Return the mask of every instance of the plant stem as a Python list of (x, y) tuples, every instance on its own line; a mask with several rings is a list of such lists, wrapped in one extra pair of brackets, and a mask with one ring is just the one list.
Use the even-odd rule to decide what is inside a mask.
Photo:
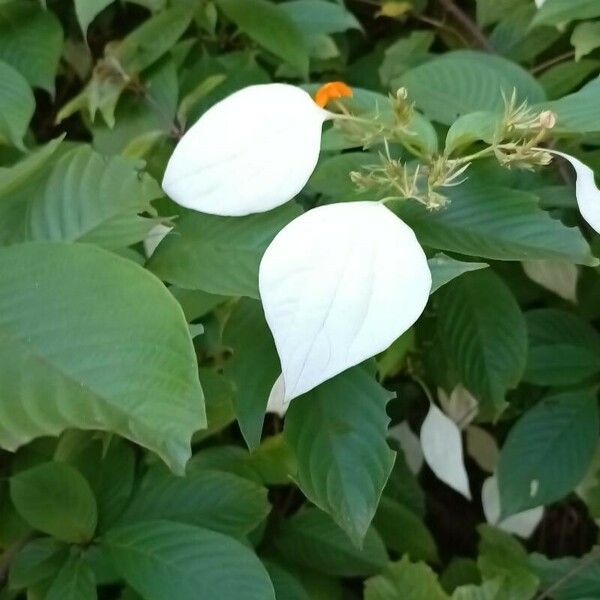
[(451, 0), (437, 0), (444, 8), (451, 15), (463, 26), (465, 30), (469, 32), (473, 39), (481, 49), (494, 54), (494, 49), (483, 32), (475, 22), (461, 9)]
[(571, 50), (550, 59), (530, 69), (530, 73), (533, 75), (537, 74), (556, 64), (575, 56), (575, 51)]

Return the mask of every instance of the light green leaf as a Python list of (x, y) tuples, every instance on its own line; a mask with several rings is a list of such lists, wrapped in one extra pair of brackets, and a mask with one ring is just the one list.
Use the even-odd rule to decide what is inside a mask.
[(268, 212), (233, 218), (224, 217), (189, 211), (176, 222), (174, 231), (159, 246), (148, 263), (148, 268), (164, 280), (187, 289), (200, 289), (209, 293), (233, 296), (246, 296), (258, 298), (258, 269), (260, 261), (267, 247), (279, 230), (302, 212), (295, 203), (288, 203), (283, 206)]
[(478, 111), (495, 111), (503, 106), (502, 93), (510, 97), (514, 88), (519, 101), (527, 100), (532, 104), (543, 101), (545, 97), (543, 89), (529, 73), (516, 64), (498, 56), (467, 50), (449, 52), (410, 70), (392, 83), (394, 87), (406, 86), (410, 99), (415, 101), (418, 108), (422, 110), (428, 118), (450, 126), (459, 116)]
[(600, 16), (600, 4), (595, 0), (546, 0), (539, 9), (532, 22), (532, 26), (549, 25), (558, 25), (567, 24), (574, 20), (578, 20), (589, 19)]
[(554, 394), (545, 398), (524, 414), (512, 428), (501, 450), (498, 466), (498, 482), (500, 493), (502, 515), (507, 516), (561, 499), (582, 480), (592, 459), (597, 442), (599, 421), (597, 402), (593, 392), (580, 390)]
[(308, 184), (310, 190), (328, 197), (335, 201), (344, 200), (374, 200), (374, 190), (359, 191), (356, 185), (351, 181), (350, 173), (354, 171), (360, 171), (370, 166), (379, 164), (379, 157), (373, 152), (354, 151), (329, 156), (321, 160), (310, 178)]
[(300, 565), (311, 568), (326, 574), (342, 577), (366, 576), (380, 571), (387, 563), (388, 559), (384, 544), (373, 527), (368, 530), (361, 548), (357, 548), (329, 516), (315, 508), (305, 508), (283, 523), (275, 538), (275, 545), (284, 557)]
[(594, 265), (598, 262), (591, 254), (586, 240), (577, 228), (568, 228), (541, 209), (532, 193), (493, 186), (474, 173), (472, 178), (459, 187), (449, 190), (450, 203), (436, 212), (430, 212), (416, 202), (407, 202), (394, 209), (399, 215), (414, 231), (422, 244), (439, 249), (489, 259), (516, 261), (528, 259), (562, 259), (578, 264)]
[(10, 490), (11, 498), (18, 512), (33, 528), (53, 536), (62, 541), (74, 543), (85, 543), (91, 540), (95, 532), (97, 521), (97, 506), (93, 492), (84, 477), (74, 468), (63, 463), (47, 462), (14, 475), (10, 481)]
[(442, 253), (438, 253), (427, 261), (432, 275), (432, 281), (431, 294), (460, 275), (473, 271), (487, 268), (489, 264), (481, 262), (470, 262), (460, 261), (453, 258)]
[(452, 155), (456, 150), (468, 147), (475, 142), (481, 140), (489, 144), (493, 143), (494, 136), (497, 129), (500, 116), (498, 113), (487, 111), (481, 111), (470, 113), (460, 116), (451, 126), (447, 134), (445, 144), (445, 154), (448, 156)]
[(199, 470), (191, 472), (184, 477), (176, 477), (161, 466), (150, 469), (143, 479), (120, 522), (128, 524), (136, 522), (161, 519), (203, 527), (238, 537), (248, 534), (252, 530), (266, 517), (270, 509), (265, 488), (251, 481), (233, 474), (216, 470)]
[(114, 0), (74, 0), (76, 16), (84, 37), (84, 39), (87, 35), (87, 29), (90, 24), (98, 14), (108, 6), (113, 3)]
[(549, 99), (557, 99), (571, 92), (577, 88), (586, 80), (591, 76), (597, 74), (600, 70), (600, 61), (596, 59), (583, 59), (577, 62), (571, 61), (560, 63), (548, 69), (541, 74), (538, 79), (545, 89)]
[(0, 80), (3, 84), (0, 88), (0, 144), (11, 144), (24, 151), (23, 139), (35, 109), (35, 100), (32, 92), (27, 82), (20, 73), (6, 63), (0, 60)]
[[(234, 403), (236, 415), (241, 431), (250, 450), (254, 450), (259, 445), (263, 424), (265, 411), (270, 393), (274, 383), (281, 371), (279, 360), (272, 336), (265, 319), (261, 304), (251, 299), (242, 299), (235, 308), (226, 325), (223, 336), (223, 343), (233, 351), (233, 355), (225, 366), (225, 374), (234, 382), (235, 388)], [(260, 361), (256, 360), (259, 355)]]
[(44, 10), (33, 2), (14, 1), (0, 5), (0, 61), (4, 61), (20, 72), (32, 87), (41, 87), (54, 96), (54, 81), (57, 71), (63, 44), (63, 34), (60, 22), (51, 10)]
[(295, 68), (304, 76), (308, 71), (308, 50), (302, 32), (290, 15), (278, 5), (266, 0), (217, 0), (217, 4), (229, 19), (235, 23), (239, 29), (250, 37), (258, 44), (282, 59)]
[(371, 578), (366, 581), (364, 599), (369, 600), (448, 600), (448, 597), (440, 586), (436, 575), (429, 566), (424, 563), (411, 563), (405, 556), (401, 561), (390, 564), (382, 574)]
[(438, 296), (438, 332), (447, 357), (454, 366), (463, 384), (480, 402), (489, 403), (487, 408), (496, 411), (503, 408), (507, 390), (516, 386), (522, 375), (525, 367), (527, 344), (525, 320), (515, 299), (509, 289), (497, 275), (488, 269), (460, 277), (442, 289)]
[(153, 212), (150, 202), (163, 194), (158, 185), (147, 173), (141, 173), (133, 162), (118, 156), (107, 158), (97, 153), (87, 146), (81, 146), (67, 153), (57, 161), (39, 194), (34, 196), (27, 214), (26, 236), (29, 241), (78, 241), (94, 243), (110, 249), (121, 248), (142, 240), (154, 224), (154, 220), (138, 216), (142, 212)]
[(573, 314), (555, 309), (537, 309), (526, 313), (529, 344), (527, 364), (524, 380), (538, 385), (566, 385), (579, 383), (593, 376), (600, 371), (600, 336), (597, 331), (581, 318)]
[(83, 557), (73, 553), (64, 565), (52, 582), (43, 600), (96, 600), (97, 596), (95, 578), (92, 569)]
[(437, 560), (437, 550), (435, 540), (421, 519), (410, 510), (394, 499), (383, 496), (379, 504), (374, 520), (374, 525), (380, 533), (387, 548), (401, 555), (407, 554), (413, 560), (421, 560), (433, 562)]
[(333, 518), (357, 546), (361, 544), (375, 513), (380, 497), (393, 465), (394, 454), (387, 445), (386, 438), (388, 419), (385, 407), (393, 395), (379, 385), (364, 367), (359, 366), (344, 372), (297, 399), (291, 404), (286, 416), (284, 434), (288, 443), (295, 453), (298, 465), (297, 480), (299, 487), (310, 500)]
[(575, 49), (575, 60), (578, 61), (584, 56), (588, 54), (600, 46), (600, 22), (585, 22), (576, 26), (571, 36), (571, 43)]
[(275, 600), (274, 590), (266, 570), (254, 553), (240, 542), (223, 534), (193, 526), (165, 521), (148, 521), (116, 528), (106, 535), (103, 544), (111, 555), (117, 568), (128, 584), (147, 600), (164, 600), (170, 598), (181, 600), (197, 600), (200, 592), (204, 600)]
[(0, 370), (0, 389), (5, 390), (0, 405), (0, 445), (12, 451), (37, 436), (56, 435), (66, 428), (97, 429), (115, 432), (157, 452), (174, 471), (182, 472), (190, 453), (189, 441), (193, 432), (205, 425), (203, 400), (197, 372), (196, 359), (183, 314), (177, 303), (157, 279), (136, 264), (91, 245), (54, 243), (28, 243), (0, 249)]

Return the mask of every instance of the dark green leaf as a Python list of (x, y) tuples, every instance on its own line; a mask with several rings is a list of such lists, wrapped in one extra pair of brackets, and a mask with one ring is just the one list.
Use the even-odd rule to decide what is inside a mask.
[(292, 402), (286, 417), (284, 435), (296, 456), (298, 466), (297, 479), (299, 487), (312, 502), (331, 516), (357, 546), (361, 544), (375, 513), (380, 497), (393, 465), (394, 455), (386, 443), (387, 423), (386, 405), (393, 395), (379, 385), (363, 367), (359, 366), (342, 373)]
[(103, 543), (110, 553), (118, 569), (128, 584), (146, 600), (164, 600), (170, 598), (181, 600), (197, 600), (201, 592), (203, 600), (275, 600), (273, 587), (265, 569), (255, 554), (241, 543), (223, 534), (193, 526), (165, 521), (148, 521), (116, 528), (108, 533)]

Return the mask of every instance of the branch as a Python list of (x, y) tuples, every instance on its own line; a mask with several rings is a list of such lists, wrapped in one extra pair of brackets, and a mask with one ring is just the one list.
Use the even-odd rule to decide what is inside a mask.
[(465, 30), (469, 32), (473, 39), (477, 43), (480, 48), (488, 52), (493, 53), (494, 49), (481, 29), (468, 15), (455, 4), (453, 0), (438, 0), (445, 10), (450, 14), (463, 26)]

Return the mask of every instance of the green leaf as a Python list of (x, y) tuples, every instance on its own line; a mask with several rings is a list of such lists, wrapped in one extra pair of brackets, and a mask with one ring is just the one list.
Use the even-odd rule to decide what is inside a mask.
[(573, 314), (555, 309), (537, 309), (526, 313), (529, 342), (527, 365), (523, 380), (539, 385), (563, 385), (576, 384), (600, 372), (600, 334), (581, 318)]
[(303, 33), (312, 35), (340, 33), (350, 29), (362, 30), (362, 26), (355, 16), (342, 5), (322, 0), (291, 0), (281, 4), (282, 10), (287, 13), (292, 20)]
[(429, 50), (435, 39), (435, 34), (431, 31), (423, 30), (411, 31), (409, 36), (399, 39), (389, 46), (385, 51), (383, 60), (379, 68), (379, 75), (382, 82), (387, 88), (393, 87), (391, 82), (400, 76), (409, 69), (425, 62), (431, 58)]
[(224, 372), (235, 384), (234, 404), (236, 415), (241, 431), (250, 450), (254, 450), (259, 444), (262, 430), (266, 406), (272, 387), (281, 371), (279, 360), (272, 336), (265, 319), (261, 304), (251, 299), (242, 299), (235, 307), (226, 325), (223, 335), (223, 343), (233, 351), (233, 356), (225, 365)]
[(97, 596), (95, 579), (93, 571), (83, 557), (73, 554), (58, 573), (49, 588), (43, 600), (96, 600)]
[(413, 560), (422, 560), (432, 562), (437, 560), (437, 550), (435, 540), (421, 519), (410, 510), (392, 498), (382, 496), (374, 520), (374, 525), (380, 533), (387, 548), (401, 555), (407, 554)]
[(74, 0), (76, 16), (84, 37), (84, 39), (87, 35), (87, 29), (90, 24), (98, 14), (108, 6), (113, 3), (114, 0)]
[(365, 583), (364, 600), (449, 600), (439, 583), (436, 574), (424, 563), (411, 563), (405, 556), (401, 561), (390, 564), (382, 574), (368, 579)]
[(0, 88), (0, 144), (11, 144), (24, 151), (23, 139), (35, 109), (35, 100), (32, 92), (27, 82), (19, 72), (6, 63), (0, 60), (0, 80), (3, 84)]
[(132, 262), (88, 244), (29, 243), (0, 249), (0, 370), (0, 388), (6, 391), (0, 402), (0, 445), (12, 451), (37, 436), (56, 435), (66, 428), (97, 429), (115, 432), (156, 452), (174, 470), (182, 472), (190, 453), (189, 441), (193, 432), (205, 425), (203, 400), (197, 372), (196, 359), (183, 313), (175, 300), (156, 278)]
[(600, 16), (600, 4), (594, 0), (546, 0), (537, 13), (532, 22), (532, 26), (549, 25), (558, 25), (567, 24), (574, 20), (579, 20), (588, 19)]
[(164, 280), (184, 288), (199, 289), (212, 294), (258, 298), (258, 267), (265, 250), (279, 230), (301, 213), (299, 207), (293, 203), (288, 203), (283, 206), (268, 212), (233, 218), (211, 215), (189, 211), (176, 222), (174, 232), (161, 242), (148, 264), (148, 268)]
[(93, 490), (98, 508), (98, 531), (102, 532), (120, 516), (129, 500), (134, 486), (135, 466), (135, 455), (132, 447), (121, 438), (113, 437), (99, 437), (89, 432), (70, 430), (62, 434), (54, 454), (54, 460), (67, 463), (77, 468), (87, 480)]
[(207, 429), (196, 432), (193, 439), (194, 443), (198, 442), (221, 431), (235, 420), (235, 414), (233, 406), (233, 399), (234, 391), (232, 382), (227, 379), (219, 372), (206, 368), (200, 368), (200, 380), (204, 391), (207, 419)]
[(146, 600), (164, 600), (171, 597), (180, 600), (197, 600), (200, 592), (204, 600), (275, 600), (273, 587), (265, 569), (255, 554), (241, 543), (223, 534), (193, 526), (165, 521), (148, 521), (112, 529), (102, 543), (111, 554), (115, 565), (128, 584)]
[(575, 49), (575, 60), (578, 61), (584, 56), (588, 54), (600, 46), (600, 22), (585, 22), (576, 26), (571, 36), (571, 43)]
[(297, 480), (299, 487), (312, 502), (329, 514), (357, 546), (361, 544), (375, 513), (380, 497), (393, 465), (394, 454), (387, 445), (386, 436), (388, 421), (386, 405), (394, 395), (381, 387), (364, 367), (358, 366), (343, 373), (326, 382), (294, 401), (287, 412), (284, 433), (286, 440), (295, 453), (298, 465)]
[(279, 6), (266, 0), (217, 0), (217, 4), (227, 17), (236, 24), (239, 29), (250, 37), (258, 44), (282, 59), (295, 68), (303, 75), (308, 73), (308, 52), (302, 32), (288, 13)]
[(342, 577), (366, 576), (380, 571), (387, 563), (388, 559), (384, 544), (375, 529), (370, 528), (367, 532), (361, 548), (357, 548), (329, 516), (315, 508), (305, 508), (283, 523), (275, 538), (275, 545), (283, 557), (300, 565), (311, 568), (326, 574)]
[(171, 49), (189, 26), (192, 16), (192, 10), (186, 6), (178, 6), (163, 11), (145, 21), (138, 27), (130, 33), (118, 44), (109, 46), (106, 51), (107, 58), (117, 60), (125, 71), (129, 74), (139, 73), (150, 66)]
[(274, 587), (277, 600), (312, 600), (303, 586), (300, 580), (291, 573), (275, 562), (269, 560), (264, 562)]
[(490, 145), (493, 141), (497, 128), (500, 115), (497, 113), (489, 111), (479, 111), (460, 116), (451, 126), (447, 134), (445, 144), (445, 153), (449, 156), (455, 151), (459, 149), (465, 148), (477, 141), (483, 141)]
[(545, 505), (560, 499), (574, 489), (584, 476), (593, 456), (597, 441), (599, 421), (598, 410), (595, 393), (588, 391), (570, 391), (548, 396), (524, 414), (511, 430), (500, 453), (498, 468), (498, 483), (500, 492), (502, 515), (508, 516), (536, 506)]
[(484, 269), (490, 266), (486, 263), (478, 262), (470, 262), (460, 261), (453, 258), (442, 253), (438, 253), (427, 261), (432, 275), (432, 285), (430, 293), (432, 294), (447, 283), (459, 276), (472, 271)]
[(502, 594), (500, 598), (504, 600), (521, 600), (533, 598), (539, 583), (538, 578), (532, 573), (528, 563), (528, 557), (526, 551), (514, 537), (503, 531), (488, 525), (482, 525), (477, 528), (481, 538), (479, 546), (479, 554), (477, 563), (484, 580), (502, 578)]
[(97, 522), (97, 506), (93, 492), (84, 477), (75, 468), (62, 463), (48, 462), (21, 472), (11, 477), (10, 484), (11, 498), (20, 516), (36, 529), (53, 536), (62, 541), (74, 543), (84, 543), (90, 541), (94, 534)]
[(583, 59), (577, 62), (569, 61), (558, 64), (546, 70), (539, 76), (539, 80), (545, 89), (549, 99), (555, 99), (565, 95), (577, 88), (592, 75), (596, 74), (600, 69), (600, 60), (591, 59)]
[(517, 386), (525, 367), (527, 344), (525, 320), (515, 299), (509, 289), (499, 277), (490, 270), (483, 270), (461, 277), (444, 287), (438, 295), (438, 332), (447, 357), (454, 366), (462, 382), (481, 402), (488, 403), (488, 409), (498, 410), (504, 407), (506, 390)]
[(120, 522), (129, 524), (134, 522), (161, 519), (203, 527), (239, 537), (247, 534), (266, 518), (270, 509), (265, 488), (251, 481), (233, 474), (216, 470), (199, 470), (188, 473), (184, 478), (172, 475), (161, 466), (149, 470), (143, 479)]
[(45, 537), (31, 540), (17, 553), (10, 566), (9, 577), (9, 588), (14, 589), (21, 589), (32, 586), (55, 575), (64, 564), (68, 554), (67, 546), (52, 538)]
[(541, 209), (532, 193), (490, 185), (482, 176), (474, 174), (472, 179), (449, 191), (450, 204), (436, 212), (430, 212), (416, 202), (407, 202), (395, 210), (414, 231), (422, 244), (442, 250), (495, 260), (561, 259), (578, 264), (594, 265), (598, 262), (591, 254), (586, 240), (577, 228), (568, 228)]
[(540, 579), (542, 590), (552, 590), (552, 599), (557, 600), (574, 600), (591, 599), (600, 596), (600, 553), (596, 546), (587, 555), (580, 557), (567, 557), (551, 560), (540, 554), (535, 553), (530, 555), (529, 560), (532, 569)]
[(0, 5), (0, 61), (4, 61), (20, 72), (32, 87), (39, 87), (54, 95), (54, 82), (63, 48), (63, 34), (60, 22), (53, 12), (45, 10), (33, 3), (15, 0), (4, 4)]
[(545, 103), (533, 108), (542, 109), (553, 111), (557, 115), (556, 133), (577, 134), (585, 134), (600, 131), (600, 78), (596, 78), (576, 92), (554, 101)]
[(142, 212), (153, 212), (150, 202), (163, 194), (158, 185), (147, 173), (141, 173), (133, 162), (118, 156), (107, 158), (97, 153), (87, 146), (82, 146), (69, 151), (57, 161), (42, 189), (34, 197), (27, 212), (26, 238), (31, 241), (78, 241), (94, 243), (110, 249), (121, 248), (142, 240), (156, 222), (137, 215)]
[(410, 70), (391, 84), (395, 87), (405, 86), (410, 97), (428, 118), (450, 126), (461, 115), (478, 111), (494, 111), (502, 108), (503, 104), (502, 94), (509, 96), (515, 90), (519, 101), (527, 100), (532, 104), (543, 101), (545, 97), (543, 89), (529, 73), (516, 64), (501, 57), (468, 50), (459, 50), (446, 53)]

